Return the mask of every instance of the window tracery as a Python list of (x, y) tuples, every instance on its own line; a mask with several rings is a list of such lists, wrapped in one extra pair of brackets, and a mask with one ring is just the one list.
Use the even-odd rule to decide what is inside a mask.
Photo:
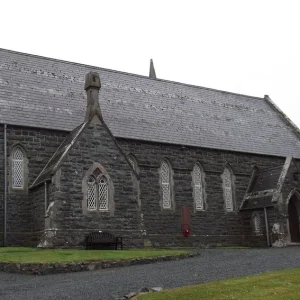
[(109, 209), (109, 193), (108, 182), (107, 178), (103, 175), (99, 169), (96, 169), (93, 173), (93, 174), (89, 176), (87, 183), (87, 206), (88, 210), (92, 211), (95, 210), (104, 211), (108, 211)]

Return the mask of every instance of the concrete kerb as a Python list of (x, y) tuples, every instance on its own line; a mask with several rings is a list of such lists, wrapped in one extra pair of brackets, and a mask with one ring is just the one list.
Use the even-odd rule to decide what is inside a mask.
[(112, 260), (83, 262), (61, 263), (32, 263), (0, 262), (0, 271), (12, 273), (16, 273), (36, 275), (45, 275), (63, 273), (77, 272), (86, 271), (93, 271), (102, 269), (113, 268), (126, 267), (136, 265), (148, 264), (167, 261), (183, 259), (194, 257), (199, 255), (199, 253), (186, 253), (188, 254), (172, 255), (155, 257), (145, 258), (139, 258), (127, 260), (113, 261)]

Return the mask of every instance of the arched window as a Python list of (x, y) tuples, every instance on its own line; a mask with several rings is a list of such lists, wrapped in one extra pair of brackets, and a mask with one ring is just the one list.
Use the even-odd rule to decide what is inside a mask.
[(252, 225), (254, 232), (256, 235), (260, 235), (261, 233), (261, 220), (260, 215), (256, 212), (254, 212), (252, 216)]
[(204, 180), (203, 179), (203, 172), (201, 166), (197, 162), (194, 166), (192, 174), (193, 184), (193, 191), (195, 207), (196, 210), (204, 210), (204, 189), (203, 184)]
[(88, 171), (83, 180), (83, 187), (84, 197), (83, 208), (84, 212), (89, 211), (110, 211), (114, 210), (113, 191), (113, 184), (108, 174), (104, 168), (98, 163), (94, 163), (92, 167)]
[(16, 188), (23, 189), (24, 187), (24, 156), (23, 152), (20, 147), (17, 147), (13, 149), (11, 157), (12, 161), (12, 168), (11, 172), (12, 176), (12, 188)]
[(161, 164), (160, 171), (161, 184), (162, 194), (162, 205), (163, 209), (167, 209), (171, 208), (171, 187), (170, 183), (171, 175), (171, 171), (169, 163), (165, 160), (163, 160)]
[(235, 210), (234, 203), (233, 184), (233, 175), (231, 169), (228, 167), (226, 167), (222, 175), (223, 185), (223, 191), (224, 195), (225, 207), (226, 211), (231, 212)]

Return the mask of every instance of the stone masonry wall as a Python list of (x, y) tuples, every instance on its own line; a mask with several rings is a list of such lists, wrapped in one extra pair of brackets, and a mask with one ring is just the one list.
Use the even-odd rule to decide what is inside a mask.
[[(7, 125), (7, 137), (8, 155), (7, 159), (8, 169), (8, 185), (10, 181), (10, 167), (9, 156), (13, 146), (19, 143), (25, 150), (28, 160), (28, 168), (25, 175), (27, 178), (27, 186), (29, 187), (44, 167), (64, 138), (67, 133), (58, 131), (34, 128), (27, 128)], [(36, 213), (32, 204), (32, 199), (29, 195), (29, 190), (13, 190), (8, 186), (7, 209), (7, 241), (8, 245), (28, 245), (32, 239), (32, 234), (45, 228), (36, 228), (33, 222), (34, 216)], [(4, 168), (3, 163), (4, 159), (3, 152), (4, 147), (3, 140), (3, 126), (1, 126), (0, 131), (0, 177), (1, 182), (0, 187), (0, 194), (1, 220), (1, 236), (3, 232), (3, 218), (4, 178), (3, 173)]]
[[(255, 210), (248, 210), (241, 212), (245, 238), (243, 245), (245, 246), (260, 247), (267, 247), (267, 234), (265, 222), (265, 217), (263, 209), (259, 209)], [(269, 237), (269, 241), (272, 245), (272, 224), (277, 221), (277, 215), (276, 211), (273, 207), (269, 207), (267, 210), (268, 223)], [(260, 219), (261, 233), (257, 235), (254, 231), (254, 226), (252, 217), (254, 212), (259, 215)]]
[(2, 125), (0, 125), (0, 246), (4, 245), (3, 244), (3, 235), (4, 217), (4, 126)]
[(45, 186), (46, 185), (42, 184), (30, 190), (30, 196), (32, 208), (31, 213), (31, 226), (32, 230), (31, 243), (29, 243), (33, 246), (37, 246), (41, 238), (44, 233), (45, 223)]
[[(132, 177), (132, 170), (108, 133), (101, 124), (94, 123), (90, 123), (85, 129), (63, 162), (58, 173), (55, 177), (56, 189), (53, 189), (50, 196), (54, 201), (53, 211), (55, 211), (52, 224), (54, 234), (46, 243), (61, 247), (80, 246), (84, 245), (85, 236), (92, 231), (109, 231), (117, 236), (124, 236), (124, 247), (137, 247), (142, 245), (141, 238), (142, 234), (140, 226), (141, 223), (137, 197), (134, 191)], [(115, 207), (114, 212), (87, 211), (84, 215), (83, 208), (83, 188), (82, 184), (84, 176), (94, 162), (99, 163), (103, 166), (108, 173), (113, 183), (114, 189), (114, 198)]]
[[(250, 179), (252, 168), (255, 164), (260, 168), (264, 168), (278, 165), (284, 163), (284, 158), (281, 158), (214, 150), (189, 147), (183, 147), (176, 145), (165, 145), (147, 142), (118, 139), (127, 154), (131, 153), (136, 157), (140, 171), (140, 188), (141, 210), (146, 233), (145, 240), (156, 245), (192, 244), (197, 245), (208, 244), (212, 245), (221, 244), (245, 244), (252, 229), (251, 222), (243, 222), (241, 212), (225, 212), (221, 174), (223, 173), (225, 164), (229, 162), (235, 176), (235, 191), (236, 207), (239, 208)], [(171, 163), (174, 173), (174, 185), (175, 211), (163, 210), (159, 207), (160, 196), (159, 173), (160, 161), (166, 157)], [(205, 172), (205, 187), (207, 207), (206, 211), (194, 211), (193, 207), (192, 172), (193, 166), (196, 161), (200, 162)], [(180, 220), (180, 209), (183, 205), (187, 205), (191, 211), (192, 234), (191, 238), (183, 238), (181, 233)]]
[[(140, 183), (139, 181), (141, 207), (139, 212), (136, 201), (136, 195), (133, 191), (132, 176), (130, 169), (119, 154), (115, 155), (116, 150), (108, 137), (97, 129), (96, 135), (90, 127), (90, 132), (85, 136), (77, 148), (73, 149), (61, 175), (61, 187), (51, 190), (51, 197), (61, 201), (62, 208), (57, 220), (66, 219), (66, 223), (61, 222), (60, 226), (66, 231), (57, 233), (57, 239), (64, 245), (74, 245), (82, 242), (85, 235), (92, 230), (102, 228), (124, 236), (127, 246), (137, 246), (143, 243), (161, 246), (167, 245), (238, 244), (244, 244), (250, 242), (251, 222), (243, 220), (240, 213), (225, 213), (224, 206), (221, 175), (227, 162), (231, 164), (235, 177), (235, 195), (237, 207), (239, 207), (250, 178), (252, 167), (255, 163), (260, 169), (284, 163), (284, 158), (230, 152), (137, 141), (122, 139), (117, 139), (127, 154), (132, 153), (135, 157), (139, 165)], [(9, 190), (8, 196), (7, 235), (9, 244), (14, 245), (36, 243), (43, 229), (44, 197), (44, 187), (42, 186), (37, 190), (32, 190), (28, 198), (28, 192), (19, 192)], [(67, 133), (63, 132), (13, 126), (9, 125), (7, 131), (8, 152), (17, 141), (25, 148), (28, 155), (28, 180), (29, 186), (44, 167), (64, 138)], [(81, 213), (82, 190), (81, 183), (84, 174), (93, 161), (99, 161), (100, 157), (107, 160), (102, 163), (114, 179), (116, 198), (116, 208), (114, 216), (101, 215), (94, 216), (90, 215), (84, 216)], [(158, 169), (163, 158), (168, 158), (172, 165), (174, 173), (174, 185), (175, 211), (162, 211), (159, 205), (160, 197), (160, 191)], [(192, 181), (191, 172), (196, 161), (200, 162), (205, 172), (205, 186), (207, 209), (203, 212), (193, 210)], [(189, 239), (182, 236), (180, 228), (180, 208), (184, 205), (190, 206), (192, 217), (192, 235)], [(0, 175), (0, 242), (2, 237), (3, 229), (3, 210), (4, 180), (2, 171)], [(3, 170), (3, 147), (0, 146), (0, 170)], [(3, 145), (3, 127), (0, 125), (0, 144)]]

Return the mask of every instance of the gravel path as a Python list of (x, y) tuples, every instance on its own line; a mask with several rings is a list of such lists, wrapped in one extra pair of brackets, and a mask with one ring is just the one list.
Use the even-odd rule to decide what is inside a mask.
[(0, 300), (6, 300), (10, 299), (17, 300), (71, 299), (75, 300), (84, 299), (92, 300), (97, 299), (112, 299), (145, 286), (149, 287), (162, 286), (165, 288), (172, 288), (180, 286), (212, 281), (230, 277), (253, 274), (285, 268), (292, 268), (300, 265), (300, 248), (247, 249), (207, 249), (199, 250), (201, 256), (182, 260), (147, 265), (133, 266), (124, 268), (100, 270), (99, 271), (37, 276), (3, 273), (0, 272)]

